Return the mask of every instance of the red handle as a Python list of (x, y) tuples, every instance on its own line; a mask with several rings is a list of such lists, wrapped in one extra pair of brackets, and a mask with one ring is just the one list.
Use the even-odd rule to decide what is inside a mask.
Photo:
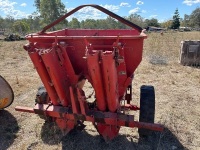
[(130, 27), (134, 28), (135, 29), (140, 32), (142, 31), (142, 28), (139, 26), (123, 18), (108, 10), (98, 5), (89, 4), (87, 5), (83, 5), (79, 6), (67, 13), (63, 16), (59, 18), (55, 21), (48, 25), (44, 27), (40, 33), (43, 33), (50, 28), (62, 21), (69, 16), (79, 10), (83, 8), (83, 7), (90, 6), (97, 9), (114, 18)]

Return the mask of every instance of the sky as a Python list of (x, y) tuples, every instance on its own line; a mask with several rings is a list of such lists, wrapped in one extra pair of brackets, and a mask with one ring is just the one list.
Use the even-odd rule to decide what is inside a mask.
[[(117, 14), (118, 15), (123, 17), (128, 16), (135, 13), (146, 19), (156, 18), (159, 22), (163, 22), (172, 19), (173, 16), (176, 9), (178, 9), (180, 17), (183, 18), (185, 14), (190, 15), (195, 8), (200, 7), (200, 0), (98, 0), (100, 1), (94, 0), (62, 0), (62, 2), (66, 7), (67, 11), (69, 11), (76, 7), (80, 5), (87, 4), (96, 4), (101, 6)], [(15, 18), (16, 19), (24, 18), (32, 14), (36, 9), (34, 5), (34, 0), (0, 0), (0, 16), (4, 18), (9, 15)], [(103, 19), (107, 17), (108, 16), (103, 13), (102, 13), (95, 9), (90, 7), (86, 7), (86, 8), (80, 10), (76, 13), (69, 17), (68, 20), (71, 20), (72, 17), (76, 17), (80, 21), (88, 18), (93, 19)]]

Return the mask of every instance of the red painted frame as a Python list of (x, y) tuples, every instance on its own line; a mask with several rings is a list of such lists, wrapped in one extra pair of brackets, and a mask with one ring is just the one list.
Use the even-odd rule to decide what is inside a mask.
[[(138, 107), (130, 104), (132, 92), (131, 84), (135, 70), (140, 63), (142, 58), (143, 41), (147, 37), (143, 32), (141, 35), (141, 28), (122, 18), (97, 5), (85, 5), (75, 9), (76, 11), (81, 8), (87, 6), (91, 6), (103, 11), (115, 18), (132, 27), (137, 29), (120, 30), (74, 29), (66, 29), (53, 32), (44, 32), (70, 14), (75, 11), (70, 12), (56, 21), (46, 27), (40, 33), (31, 34), (26, 37), (29, 43), (23, 47), (28, 53), (45, 87), (51, 102), (47, 104), (36, 104), (34, 109), (23, 107), (16, 107), (17, 111), (29, 112), (47, 116), (53, 118), (64, 133), (67, 133), (78, 125), (78, 121), (91, 121), (95, 126), (100, 134), (106, 139), (113, 139), (118, 133), (121, 126), (144, 128), (152, 130), (162, 131), (163, 129), (162, 125), (134, 121), (134, 116), (123, 114), (122, 109), (140, 110)], [(90, 108), (81, 85), (86, 78), (90, 82), (94, 89), (96, 99), (93, 107)], [(119, 104), (122, 100), (126, 100), (128, 104), (124, 105)]]

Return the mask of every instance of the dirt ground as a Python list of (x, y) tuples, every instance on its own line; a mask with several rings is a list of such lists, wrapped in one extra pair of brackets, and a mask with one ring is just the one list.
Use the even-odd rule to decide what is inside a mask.
[(23, 49), (23, 45), (28, 41), (8, 42), (0, 41), (0, 75), (4, 77), (10, 84), (14, 91), (15, 97), (13, 104), (4, 110), (0, 111), (0, 150), (40, 150), (44, 149), (53, 150), (69, 149), (78, 150), (104, 150), (109, 150), (113, 149), (120, 150), (179, 150), (183, 149), (196, 150), (200, 149), (200, 68), (180, 65), (178, 61), (179, 57), (180, 45), (181, 40), (200, 40), (200, 32), (188, 32), (186, 33), (166, 33), (162, 36), (158, 33), (151, 33), (145, 41), (144, 46), (144, 54), (142, 62), (135, 73), (135, 77), (133, 81), (133, 103), (139, 105), (139, 91), (141, 85), (154, 85), (156, 94), (156, 115), (155, 122), (165, 125), (166, 130), (160, 134), (155, 132), (152, 136), (147, 139), (140, 139), (136, 129), (122, 127), (120, 130), (119, 136), (109, 143), (105, 143), (101, 138), (91, 123), (86, 122), (86, 128), (81, 132), (79, 131), (73, 132), (63, 138), (60, 131), (54, 125), (46, 123), (35, 114), (24, 113), (13, 110), (17, 105), (33, 107), (36, 92), (41, 83), (40, 79), (29, 58), (27, 52)]

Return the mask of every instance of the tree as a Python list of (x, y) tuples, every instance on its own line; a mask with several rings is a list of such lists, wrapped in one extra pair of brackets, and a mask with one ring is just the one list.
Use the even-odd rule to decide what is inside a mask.
[(117, 27), (120, 29), (126, 29), (127, 28), (125, 24), (119, 21), (117, 21)]
[(26, 33), (30, 30), (29, 26), (26, 22), (22, 21), (18, 21), (14, 22), (14, 23), (12, 27), (14, 32), (17, 32), (21, 34), (25, 34)]
[(96, 20), (92, 19), (87, 19), (83, 22), (81, 22), (82, 26), (81, 24), (82, 28), (86, 28), (95, 29), (97, 27), (96, 22)]
[(116, 29), (117, 27), (117, 23), (116, 19), (113, 18), (109, 16), (107, 16), (106, 21), (105, 19), (107, 26), (107, 28), (112, 29)]
[(106, 19), (98, 19), (96, 25), (97, 23), (97, 28), (100, 29), (108, 29), (108, 27), (109, 29), (108, 24)]
[[(42, 19), (41, 23), (43, 24), (41, 25), (46, 25), (54, 21), (66, 13), (65, 6), (61, 1), (62, 0), (35, 0), (35, 5), (37, 10), (40, 14), (40, 16)], [(66, 21), (62, 22), (63, 24), (67, 22), (64, 22)], [(55, 26), (54, 29), (55, 31)]]
[(161, 27), (169, 29), (170, 27), (171, 29), (172, 20), (168, 20), (166, 21), (161, 23)]
[(33, 12), (32, 14), (28, 16), (27, 21), (26, 21), (29, 25), (31, 32), (33, 32), (41, 30), (41, 28), (39, 24), (40, 24), (41, 20), (39, 14), (37, 12)]
[(4, 28), (3, 23), (4, 23), (4, 19), (0, 16), (0, 29), (3, 29)]
[(190, 15), (185, 14), (183, 20), (181, 24), (181, 26), (187, 27), (190, 26)]
[(198, 27), (199, 29), (200, 25), (200, 7), (197, 7), (191, 14), (189, 18), (190, 21), (190, 25), (193, 27)]
[(145, 22), (147, 26), (149, 26), (160, 27), (160, 24), (159, 24), (157, 19), (153, 18), (152, 19), (148, 20), (150, 19), (146, 19)]
[(134, 24), (138, 25), (143, 28), (146, 26), (144, 22), (144, 20), (140, 15), (136, 14), (132, 14), (126, 18), (128, 20), (134, 23)]
[(68, 24), (69, 28), (80, 28), (80, 23), (77, 18), (72, 18), (72, 19)]
[(179, 14), (178, 9), (176, 9), (174, 14), (172, 23), (171, 28), (172, 29), (178, 29), (180, 26), (180, 18)]

